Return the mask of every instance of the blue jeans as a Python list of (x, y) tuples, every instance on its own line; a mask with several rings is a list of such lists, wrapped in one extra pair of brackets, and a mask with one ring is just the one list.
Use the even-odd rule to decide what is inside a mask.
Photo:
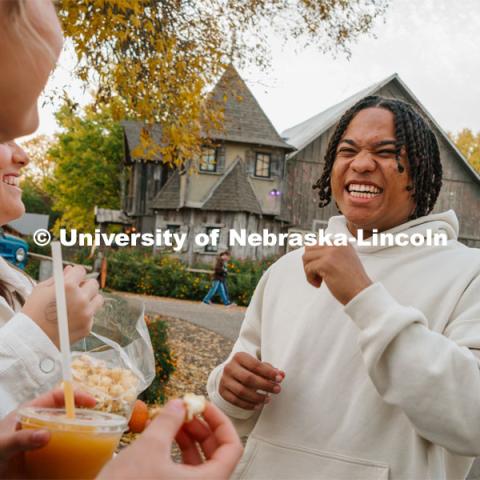
[(202, 301), (205, 303), (210, 303), (211, 300), (217, 292), (219, 293), (222, 301), (225, 305), (229, 305), (231, 303), (226, 286), (225, 282), (218, 280), (214, 280), (212, 286), (207, 294)]

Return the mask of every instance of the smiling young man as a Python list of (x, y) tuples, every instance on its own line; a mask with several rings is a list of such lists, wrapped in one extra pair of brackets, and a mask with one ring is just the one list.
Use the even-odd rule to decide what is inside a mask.
[(342, 214), (331, 218), (326, 232), (355, 238), (361, 228), (366, 239), (375, 228), (381, 232), (424, 235), (430, 230), (448, 235), (447, 246), (435, 247), (363, 246), (353, 243), (343, 247), (325, 246), (306, 247), (284, 256), (265, 273), (255, 292), (238, 339), (228, 360), (211, 373), (207, 387), (212, 401), (234, 419), (241, 433), (250, 433), (245, 454), (236, 474), (241, 478), (336, 479), (464, 479), (476, 455), (480, 455), (480, 375), (477, 351), (480, 347), (480, 251), (458, 243), (458, 222), (453, 211), (431, 214), (441, 187), (442, 170), (438, 145), (430, 126), (409, 104), (396, 100), (368, 96), (346, 112), (339, 122), (328, 147), (323, 175), (316, 184), (322, 208), (333, 198)]

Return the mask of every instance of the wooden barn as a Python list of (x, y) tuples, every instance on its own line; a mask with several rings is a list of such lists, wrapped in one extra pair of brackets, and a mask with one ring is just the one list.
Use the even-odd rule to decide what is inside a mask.
[[(286, 223), (281, 217), (281, 194), (284, 190), (285, 157), (295, 149), (282, 139), (234, 67), (230, 65), (213, 90), (210, 98), (215, 101), (224, 101), (224, 127), (211, 139), (214, 146), (204, 146), (201, 157), (193, 161), (197, 172), (187, 171), (183, 173), (163, 165), (160, 160), (147, 162), (140, 158), (134, 158), (131, 153), (139, 143), (142, 124), (138, 122), (124, 122), (125, 142), (125, 162), (128, 170), (124, 210), (139, 231), (150, 232), (159, 229), (188, 234), (188, 243), (180, 254), (189, 264), (211, 262), (217, 253), (227, 248), (229, 229), (246, 230), (247, 234), (260, 232), (264, 229), (277, 233), (285, 231)], [(230, 248), (235, 258), (260, 258), (283, 253), (284, 249), (279, 247), (245, 246), (238, 245)], [(217, 229), (221, 237), (217, 247), (210, 245), (201, 248), (193, 240), (198, 233), (209, 233)], [(157, 127), (150, 132), (157, 142), (161, 142), (161, 130)]]
[(324, 158), (329, 140), (339, 119), (345, 111), (362, 98), (368, 95), (377, 95), (401, 99), (412, 104), (429, 119), (433, 126), (439, 143), (443, 169), (443, 186), (434, 212), (452, 209), (456, 212), (460, 225), (460, 241), (470, 246), (480, 248), (480, 176), (467, 161), (442, 129), (396, 73), (384, 80), (361, 91), (346, 100), (283, 132), (281, 137), (298, 150), (288, 156), (286, 177), (287, 181), (286, 191), (282, 198), (282, 217), (288, 219), (290, 227), (299, 230), (312, 230), (316, 231), (324, 225), (332, 215), (338, 214), (334, 204), (329, 205), (323, 209), (319, 209), (317, 191), (312, 190), (312, 186), (321, 175), (324, 164)]

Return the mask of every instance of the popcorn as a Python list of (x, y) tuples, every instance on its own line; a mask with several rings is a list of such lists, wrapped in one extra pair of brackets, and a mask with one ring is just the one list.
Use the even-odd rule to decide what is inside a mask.
[[(206, 398), (202, 395), (198, 395), (191, 393), (186, 393), (182, 399), (184, 403), (186, 409), (185, 422), (189, 422), (193, 420), (194, 416), (197, 416), (203, 413), (207, 405)], [(150, 409), (149, 414), (150, 419), (154, 418), (158, 415), (162, 413), (163, 407), (158, 407)]]
[(193, 420), (194, 416), (199, 415), (203, 413), (206, 407), (206, 398), (202, 395), (196, 395), (192, 393), (188, 393), (184, 395), (183, 400), (187, 411), (186, 416), (186, 422)]
[(128, 369), (118, 368), (109, 368), (105, 361), (99, 360), (85, 354), (73, 357), (72, 364), (72, 369), (73, 379), (76, 384), (94, 396), (97, 401), (96, 409), (107, 412), (120, 414), (128, 418), (130, 414), (133, 403), (137, 396), (137, 390), (139, 381), (133, 372)]

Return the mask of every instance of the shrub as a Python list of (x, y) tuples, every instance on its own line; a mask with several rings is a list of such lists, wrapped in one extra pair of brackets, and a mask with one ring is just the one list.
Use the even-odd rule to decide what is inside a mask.
[(145, 272), (145, 260), (146, 256), (144, 251), (140, 249), (120, 249), (107, 252), (108, 265), (107, 270), (108, 286), (113, 289), (117, 290), (144, 293), (140, 287), (142, 277)]
[(155, 367), (156, 375), (151, 385), (139, 397), (147, 403), (164, 403), (165, 399), (165, 394), (164, 389), (175, 369), (175, 365), (174, 360), (167, 342), (168, 338), (168, 328), (166, 322), (156, 317), (146, 316), (147, 323), (153, 348), (155, 360)]
[(231, 260), (228, 265), (228, 270), (233, 275), (229, 275), (227, 283), (230, 296), (238, 305), (248, 305), (258, 282), (263, 274), (276, 259), (274, 257), (257, 261), (248, 259), (242, 260)]
[[(152, 255), (151, 250), (129, 249), (124, 248), (117, 251), (111, 251), (107, 252), (108, 266), (107, 284), (109, 288), (137, 293), (201, 301), (211, 287), (211, 274), (189, 272), (186, 265), (175, 256), (164, 254)], [(254, 290), (263, 272), (273, 263), (274, 259), (270, 258), (261, 261), (247, 260), (233, 260), (228, 266), (230, 274), (227, 280), (227, 285), (231, 299), (239, 305), (248, 305)], [(212, 269), (214, 265), (199, 265), (198, 268), (207, 269)]]

